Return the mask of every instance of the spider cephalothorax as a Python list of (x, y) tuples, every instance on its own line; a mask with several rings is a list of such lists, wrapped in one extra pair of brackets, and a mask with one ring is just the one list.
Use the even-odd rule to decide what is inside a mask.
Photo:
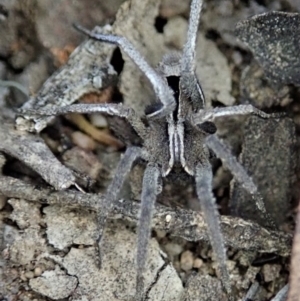
[(203, 92), (195, 74), (195, 53), (197, 32), (202, 4), (202, 0), (192, 0), (187, 40), (182, 55), (176, 54), (171, 54), (164, 57), (158, 69), (154, 70), (134, 48), (126, 38), (112, 35), (108, 35), (91, 32), (79, 26), (76, 27), (93, 39), (118, 45), (135, 63), (149, 80), (153, 87), (157, 98), (151, 107), (147, 108), (144, 115), (140, 116), (132, 109), (120, 104), (81, 104), (35, 111), (31, 114), (48, 115), (57, 115), (71, 112), (84, 113), (100, 112), (109, 115), (123, 118), (130, 124), (140, 143), (128, 146), (124, 155), (119, 163), (114, 177), (107, 190), (106, 197), (106, 207), (99, 210), (98, 217), (99, 237), (98, 242), (99, 246), (107, 217), (117, 200), (124, 181), (135, 163), (139, 160), (146, 162), (141, 199), (141, 211), (138, 231), (137, 254), (137, 299), (142, 299), (143, 289), (143, 273), (147, 256), (147, 248), (151, 230), (151, 220), (157, 195), (161, 192), (161, 179), (168, 176), (174, 168), (195, 178), (196, 190), (207, 224), (209, 238), (217, 260), (222, 282), (227, 292), (231, 293), (231, 288), (226, 263), (226, 255), (224, 243), (219, 224), (219, 220), (214, 197), (212, 193), (212, 180), (213, 176), (209, 160), (211, 151), (222, 160), (236, 178), (252, 195), (256, 205), (269, 218), (265, 210), (263, 203), (255, 185), (244, 169), (230, 153), (226, 146), (215, 136), (216, 128), (213, 122), (215, 118), (226, 116), (254, 114), (264, 118), (277, 117), (278, 115), (265, 113), (248, 104), (222, 108), (206, 108)]

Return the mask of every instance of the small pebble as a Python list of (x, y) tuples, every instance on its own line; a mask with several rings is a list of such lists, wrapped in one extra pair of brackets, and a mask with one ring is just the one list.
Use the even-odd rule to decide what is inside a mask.
[(170, 222), (172, 218), (171, 215), (167, 215), (166, 218), (166, 222), (169, 223)]
[(73, 212), (70, 212), (69, 215), (70, 218), (73, 218), (77, 215)]
[(71, 138), (73, 143), (83, 149), (93, 151), (96, 147), (96, 142), (91, 138), (83, 133), (79, 131), (76, 131), (72, 133)]
[(232, 260), (227, 260), (226, 264), (227, 264), (228, 271), (230, 272), (234, 270), (236, 266), (236, 262)]
[(34, 270), (34, 276), (37, 277), (41, 275), (43, 271), (41, 267), (36, 267)]
[(281, 265), (277, 264), (265, 264), (262, 268), (262, 273), (266, 282), (270, 282), (274, 280), (279, 277), (279, 274), (281, 269)]
[(173, 258), (174, 257), (178, 255), (183, 252), (183, 247), (181, 245), (174, 243), (170, 242), (172, 243), (167, 243), (164, 247), (165, 250), (169, 257)]
[(14, 268), (10, 270), (10, 275), (12, 279), (17, 279), (15, 278), (19, 277), (19, 273), (17, 269)]
[(293, 119), (293, 121), (297, 124), (295, 125), (300, 125), (300, 115), (295, 115)]
[(182, 270), (187, 271), (191, 270), (193, 267), (194, 257), (193, 259), (193, 254), (192, 252), (187, 250), (188, 251), (184, 251), (181, 255), (180, 261), (180, 265)]
[(235, 65), (240, 65), (242, 63), (243, 59), (243, 58), (240, 52), (236, 51), (234, 51), (232, 55), (232, 60), (233, 60)]
[(26, 273), (24, 274), (27, 279), (31, 279), (34, 278), (34, 272), (30, 271), (26, 271), (28, 272), (24, 272)]
[(99, 114), (91, 114), (89, 117), (92, 124), (96, 127), (103, 128), (107, 128), (108, 126), (107, 120), (106, 119), (103, 115)]
[(20, 276), (20, 279), (23, 281), (27, 281), (27, 279), (24, 273), (22, 272)]
[(199, 258), (196, 258), (193, 263), (193, 268), (200, 269), (203, 264), (203, 260)]
[(156, 231), (156, 235), (158, 238), (162, 238), (166, 237), (166, 232), (161, 230), (156, 230), (155, 233)]

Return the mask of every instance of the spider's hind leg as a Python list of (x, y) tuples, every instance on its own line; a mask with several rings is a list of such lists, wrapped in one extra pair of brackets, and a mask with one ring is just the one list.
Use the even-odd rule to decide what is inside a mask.
[(161, 175), (160, 171), (157, 165), (149, 163), (146, 168), (143, 179), (143, 184), (141, 200), (141, 209), (138, 228), (137, 247), (137, 267), (136, 300), (143, 300), (144, 283), (143, 274), (145, 267), (146, 263), (148, 246), (151, 233), (151, 224), (156, 197), (160, 193), (161, 189), (160, 183)]
[(231, 172), (235, 178), (243, 187), (247, 191), (251, 194), (256, 206), (264, 215), (270, 227), (274, 229), (277, 229), (276, 225), (272, 218), (266, 210), (262, 197), (259, 193), (257, 187), (250, 176), (249, 176), (244, 168), (238, 161), (236, 157), (232, 155), (228, 147), (219, 139), (214, 135), (212, 135), (207, 137), (205, 142), (208, 147), (215, 153), (217, 157), (221, 159), (223, 163)]
[(132, 167), (134, 163), (141, 155), (141, 149), (136, 147), (129, 147), (126, 151), (119, 163), (115, 172), (115, 176), (108, 187), (105, 196), (105, 206), (100, 208), (97, 212), (97, 217), (98, 237), (96, 241), (97, 261), (99, 268), (101, 267), (101, 257), (100, 246), (104, 228), (105, 226), (108, 215), (113, 208), (115, 203), (118, 199), (119, 194), (123, 186), (124, 182)]
[(195, 169), (195, 174), (196, 190), (207, 225), (208, 233), (212, 247), (217, 259), (218, 268), (220, 273), (222, 284), (231, 299), (231, 289), (230, 278), (228, 270), (226, 264), (226, 251), (223, 236), (221, 232), (220, 224), (219, 219), (219, 214), (217, 210), (216, 205), (215, 199), (212, 193), (212, 185), (213, 175), (211, 167), (208, 161), (197, 165)]

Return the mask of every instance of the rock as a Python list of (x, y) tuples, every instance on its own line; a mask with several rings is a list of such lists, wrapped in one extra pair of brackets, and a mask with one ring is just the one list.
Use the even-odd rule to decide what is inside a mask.
[(187, 250), (188, 251), (184, 251), (181, 255), (180, 262), (180, 266), (182, 270), (187, 271), (191, 270), (193, 267), (194, 258), (193, 257), (193, 253), (191, 251)]
[(29, 282), (30, 288), (39, 293), (52, 299), (57, 300), (69, 297), (72, 293), (76, 287), (78, 283), (76, 277), (70, 276), (57, 267), (54, 271), (46, 271), (39, 277), (30, 280)]
[(197, 301), (201, 300), (210, 301), (223, 301), (227, 300), (227, 295), (223, 292), (221, 282), (216, 278), (214, 278), (208, 275), (192, 274), (189, 278), (187, 282), (183, 300), (186, 301)]

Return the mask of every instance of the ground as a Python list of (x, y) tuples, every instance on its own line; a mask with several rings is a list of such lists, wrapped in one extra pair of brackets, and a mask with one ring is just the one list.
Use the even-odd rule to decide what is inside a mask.
[[(180, 50), (185, 40), (189, 10), (189, 1), (108, 1), (43, 1), (4, 1), (0, 2), (0, 121), (0, 250), (0, 300), (128, 300), (135, 292), (135, 275), (136, 233), (143, 166), (138, 166), (134, 169), (108, 222), (102, 244), (102, 269), (97, 268), (94, 243), (97, 236), (95, 213), (105, 201), (103, 193), (114, 174), (115, 168), (124, 149), (123, 144), (107, 129), (111, 121), (100, 115), (82, 116), (75, 114), (64, 117), (30, 120), (15, 112), (17, 108), (46, 108), (54, 104), (60, 106), (77, 102), (93, 103), (122, 102), (141, 113), (154, 97), (151, 86), (127, 56), (114, 47), (87, 39), (72, 28), (73, 21), (91, 29), (95, 26), (105, 26), (102, 30), (127, 37), (152, 66), (156, 66), (166, 52)], [(250, 198), (217, 159), (213, 161), (214, 178), (213, 187), (221, 215), (221, 225), (227, 248), (228, 266), (236, 300), (242, 300), (252, 284), (260, 283), (255, 301), (270, 300), (288, 282), (291, 246), (298, 195), (299, 103), (299, 62), (293, 37), (300, 29), (299, 15), (292, 15), (282, 28), (277, 26), (277, 15), (268, 17), (269, 26), (258, 27), (260, 20), (240, 22), (258, 14), (275, 10), (294, 12), (300, 11), (298, 0), (232, 1), (205, 0), (198, 38), (196, 71), (205, 94), (208, 106), (227, 106), (243, 103), (250, 103), (267, 112), (286, 112), (288, 117), (268, 121), (257, 118), (228, 118), (217, 121), (218, 134), (229, 146), (253, 178), (264, 198), (267, 209), (277, 224), (278, 229), (265, 229), (265, 217), (255, 210)], [(198, 207), (192, 184), (179, 192), (169, 182), (157, 205), (153, 221), (153, 233), (150, 244), (145, 285), (147, 300), (228, 300), (220, 284), (202, 213), (191, 209)], [(78, 192), (78, 186), (88, 193)]]

